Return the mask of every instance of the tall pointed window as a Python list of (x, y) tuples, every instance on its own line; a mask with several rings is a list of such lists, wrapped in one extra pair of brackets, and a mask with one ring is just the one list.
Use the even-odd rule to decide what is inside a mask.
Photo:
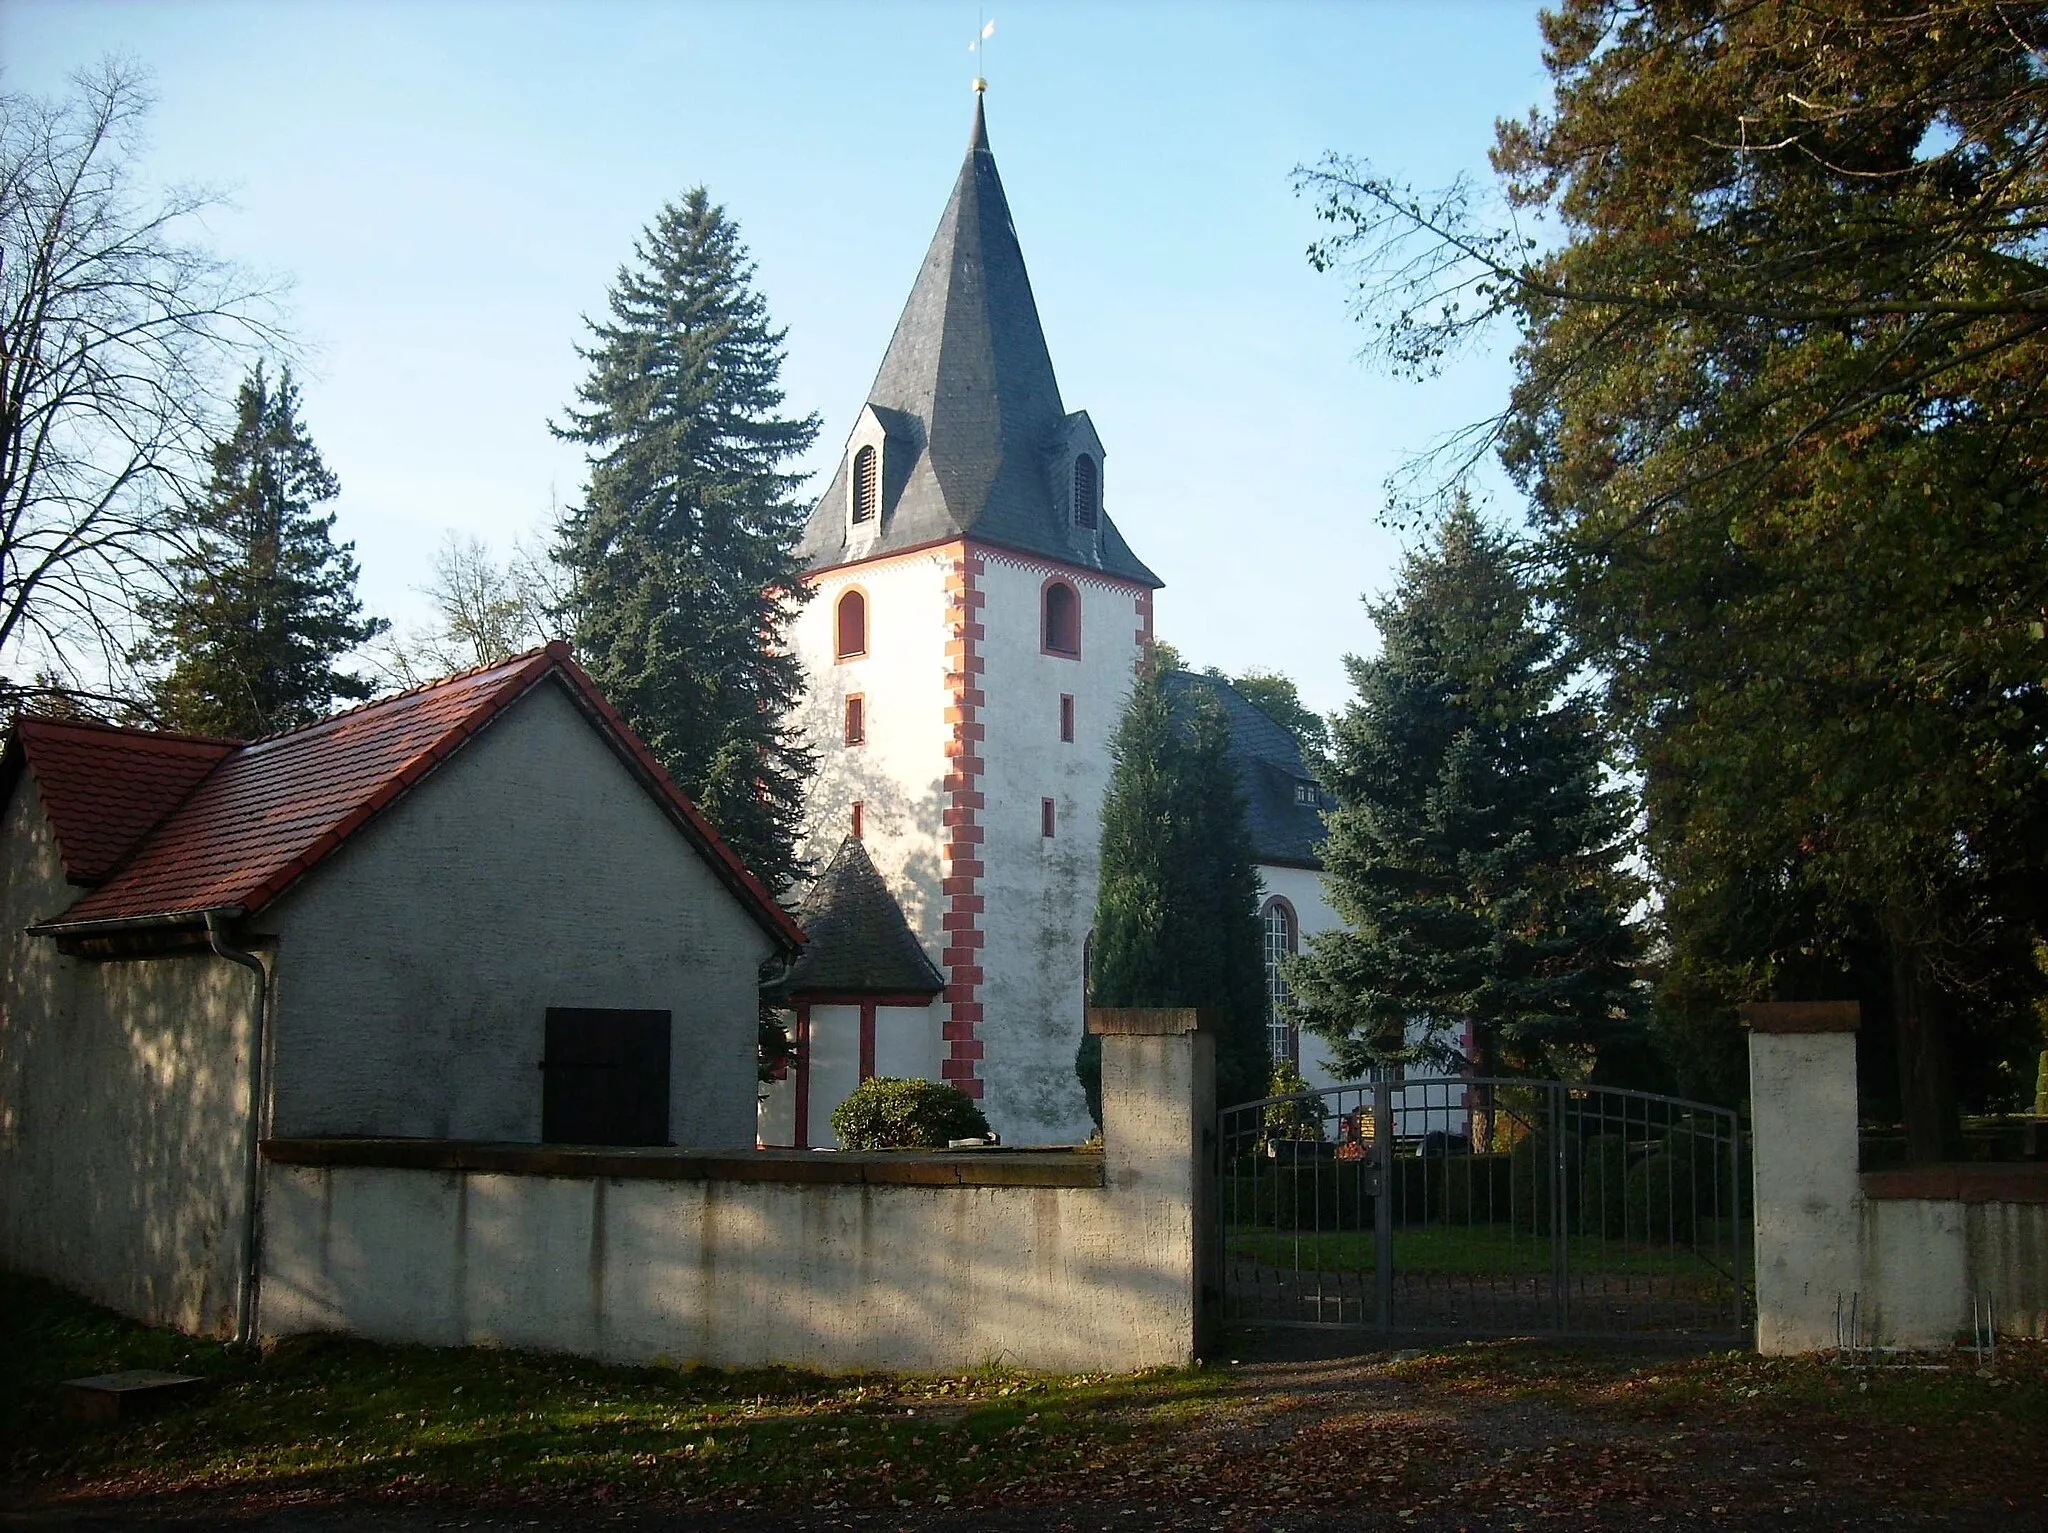
[(878, 502), (878, 455), (873, 445), (861, 447), (855, 455), (852, 476), (852, 522), (857, 525), (874, 520)]
[(1073, 587), (1062, 581), (1055, 580), (1047, 584), (1043, 593), (1043, 646), (1046, 652), (1069, 657), (1078, 656), (1080, 647), (1079, 602)]
[(1092, 529), (1098, 527), (1099, 511), (1099, 488), (1096, 462), (1090, 454), (1082, 453), (1076, 458), (1073, 471), (1073, 523), (1077, 528)]
[(866, 655), (867, 650), (867, 605), (864, 594), (858, 590), (849, 590), (839, 600), (836, 610), (836, 656), (842, 660)]
[(1265, 971), (1268, 991), (1268, 1026), (1269, 1052), (1274, 1061), (1298, 1062), (1299, 1039), (1291, 1008), (1291, 992), (1283, 973), (1283, 963), (1298, 950), (1298, 929), (1294, 911), (1286, 900), (1276, 897), (1269, 900), (1263, 909)]

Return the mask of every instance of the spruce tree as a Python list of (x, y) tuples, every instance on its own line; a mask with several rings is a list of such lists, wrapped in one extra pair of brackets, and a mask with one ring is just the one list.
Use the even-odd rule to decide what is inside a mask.
[(352, 544), (333, 541), (334, 516), (316, 509), (335, 498), (340, 488), (299, 418), (299, 395), (287, 368), (272, 382), (259, 362), (237, 390), (234, 428), (210, 450), (211, 476), (204, 496), (184, 506), (180, 522), (188, 547), (171, 562), (172, 589), (140, 605), (154, 636), (136, 651), (139, 663), (162, 670), (150, 687), (149, 714), (163, 727), (210, 735), (250, 738), (312, 722), (328, 714), (337, 700), (363, 700), (374, 691), (370, 681), (335, 667), (341, 656), (385, 630), (383, 620), (365, 617), (355, 591), (358, 572)]
[(779, 380), (785, 332), (773, 328), (735, 224), (698, 188), (661, 210), (612, 284), (606, 320), (590, 322), (592, 343), (579, 351), (590, 369), (558, 435), (586, 445), (590, 468), (585, 495), (558, 525), (557, 558), (569, 576), (566, 607), (582, 662), (658, 757), (752, 869), (779, 893), (800, 873), (796, 844), (802, 797), (815, 762), (789, 718), (805, 687), (801, 665), (783, 644), (787, 625), (806, 594), (795, 549), (806, 511), (794, 498), (801, 479), (786, 468), (816, 437), (818, 419), (785, 417)]
[[(1226, 1023), (1217, 1043), (1217, 1096), (1225, 1104), (1262, 1096), (1269, 1078), (1258, 882), (1253, 863), (1244, 797), (1228, 758), (1229, 731), (1220, 709), (1203, 696), (1177, 710), (1154, 656), (1141, 670), (1112, 745), (1112, 773), (1103, 808), (1101, 870), (1090, 966), (1090, 1005), (1117, 1007), (1204, 1007), (1223, 1011)], [(1101, 1122), (1099, 1040), (1085, 1036), (1075, 1064), (1094, 1117)]]
[[(1379, 659), (1348, 659), (1357, 698), (1337, 720), (1326, 783), (1336, 801), (1324, 846), (1325, 882), (1345, 928), (1312, 936), (1290, 977), (1304, 1025), (1333, 1045), (1332, 1063), (1344, 1075), (1415, 1057), (1450, 1065), (1472, 1023), (1479, 1069), (1566, 1073), (1584, 1065), (1584, 1052), (1635, 1034), (1642, 1003), (1634, 969), (1639, 939), (1627, 916), (1639, 889), (1622, 865), (1630, 817), (1626, 795), (1603, 782), (1603, 740), (1590, 706), (1571, 693), (1558, 639), (1540, 622), (1506, 539), (1488, 530), (1461, 499), (1424, 548), (1406, 560), (1394, 597), (1370, 608), (1384, 640)], [(1407, 1037), (1420, 1023), (1431, 1043), (1412, 1047)]]

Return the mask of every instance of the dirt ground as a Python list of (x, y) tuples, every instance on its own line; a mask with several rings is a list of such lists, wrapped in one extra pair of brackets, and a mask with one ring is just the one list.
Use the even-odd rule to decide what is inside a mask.
[(1151, 1412), (1127, 1448), (1085, 1477), (1002, 1484), (970, 1505), (892, 1504), (862, 1495), (843, 1504), (821, 1495), (806, 1507), (617, 1505), (603, 1494), (571, 1502), (463, 1506), (376, 1495), (342, 1501), (201, 1493), (119, 1503), (67, 1501), (0, 1515), (0, 1527), (94, 1530), (126, 1527), (263, 1529), (263, 1533), (422, 1533), (434, 1529), (2048, 1529), (2048, 1446), (2030, 1415), (2007, 1425), (1994, 1412), (1980, 1438), (1952, 1422), (1917, 1427), (1911, 1419), (1910, 1397), (1878, 1380), (1909, 1408), (1881, 1419), (1816, 1409), (1748, 1411), (1734, 1404), (1661, 1398), (1636, 1405), (1637, 1392), (1687, 1367), (1684, 1354), (1606, 1347), (1461, 1366), (1458, 1353), (1435, 1350), (1351, 1353), (1323, 1333), (1241, 1335), (1219, 1389), (1164, 1414)]

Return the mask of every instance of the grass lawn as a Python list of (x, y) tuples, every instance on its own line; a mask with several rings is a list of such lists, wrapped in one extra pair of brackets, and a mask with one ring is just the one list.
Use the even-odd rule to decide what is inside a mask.
[[(0, 1273), (0, 1315), (7, 1315), (0, 1394), (0, 1484), (22, 1495), (80, 1485), (125, 1494), (192, 1489), (522, 1497), (621, 1492), (731, 1505), (916, 1497), (939, 1504), (1040, 1477), (1081, 1471), (1109, 1445), (1134, 1433), (1145, 1416), (1212, 1394), (1224, 1376), (1211, 1372), (1048, 1379), (992, 1371), (964, 1377), (825, 1377), (794, 1372), (611, 1367), (568, 1357), (498, 1350), (382, 1346), (327, 1336), (283, 1342), (258, 1359), (225, 1346), (138, 1326), (39, 1282)], [(138, 1367), (202, 1375), (209, 1381), (198, 1403), (131, 1422), (97, 1425), (64, 1421), (52, 1411), (53, 1388), (63, 1379)]]
[[(1450, 1528), (1568, 1505), (1615, 1527), (1712, 1508), (1717, 1527), (1854, 1526), (1874, 1508), (1895, 1509), (1977, 1507), (1999, 1528), (2048, 1517), (2048, 1346), (2007, 1344), (1991, 1369), (1957, 1358), (1945, 1371), (1843, 1369), (1824, 1360), (1471, 1343), (1324, 1363), (1257, 1362), (1250, 1334), (1231, 1338), (1245, 1365), (1067, 1379), (1010, 1375), (825, 1377), (795, 1372), (628, 1368), (505, 1350), (398, 1347), (320, 1337), (285, 1343), (258, 1357), (132, 1324), (40, 1283), (0, 1277), (0, 1506), (89, 1505), (119, 1521), (146, 1505), (408, 1502), (469, 1507), (531, 1507), (575, 1523), (593, 1501), (760, 1512), (772, 1521), (802, 1509), (955, 1516), (971, 1527), (979, 1509), (1110, 1504), (1174, 1522), (1186, 1507), (1235, 1517), (1277, 1510), (1414, 1518), (1399, 1525)], [(66, 1377), (137, 1367), (176, 1369), (207, 1378), (202, 1397), (154, 1416), (103, 1425), (65, 1420), (53, 1410), (53, 1388)]]
[[(1548, 1275), (1553, 1257), (1550, 1236), (1515, 1230), (1512, 1226), (1482, 1224), (1404, 1227), (1392, 1232), (1396, 1271), (1468, 1276)], [(1226, 1231), (1229, 1255), (1271, 1266), (1326, 1272), (1348, 1271), (1369, 1272), (1376, 1268), (1376, 1242), (1372, 1231), (1292, 1232), (1240, 1227)], [(1717, 1278), (1708, 1261), (1689, 1247), (1574, 1236), (1568, 1242), (1572, 1272)], [(1701, 1238), (1706, 1255), (1727, 1262), (1730, 1253), (1725, 1241), (1718, 1254), (1704, 1229)]]

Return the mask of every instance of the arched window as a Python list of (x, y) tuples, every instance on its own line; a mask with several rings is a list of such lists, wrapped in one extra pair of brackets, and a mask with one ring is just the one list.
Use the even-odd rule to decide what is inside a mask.
[(1098, 527), (1099, 495), (1097, 468), (1094, 458), (1084, 452), (1076, 458), (1073, 471), (1073, 523), (1077, 528), (1092, 529)]
[(878, 455), (873, 445), (860, 447), (854, 458), (852, 477), (852, 522), (857, 525), (874, 519), (878, 502)]
[(1274, 1061), (1298, 1062), (1298, 1031), (1290, 1014), (1291, 994), (1282, 971), (1283, 961), (1296, 953), (1298, 946), (1298, 927), (1294, 911), (1286, 900), (1276, 897), (1267, 902), (1263, 911), (1265, 969), (1268, 993), (1268, 1023), (1269, 1051)]
[(841, 660), (865, 655), (867, 651), (867, 606), (864, 594), (858, 590), (849, 590), (839, 600), (836, 610), (836, 655)]
[(1079, 600), (1072, 586), (1056, 580), (1046, 586), (1043, 593), (1043, 646), (1046, 651), (1063, 656), (1078, 656), (1080, 648)]

